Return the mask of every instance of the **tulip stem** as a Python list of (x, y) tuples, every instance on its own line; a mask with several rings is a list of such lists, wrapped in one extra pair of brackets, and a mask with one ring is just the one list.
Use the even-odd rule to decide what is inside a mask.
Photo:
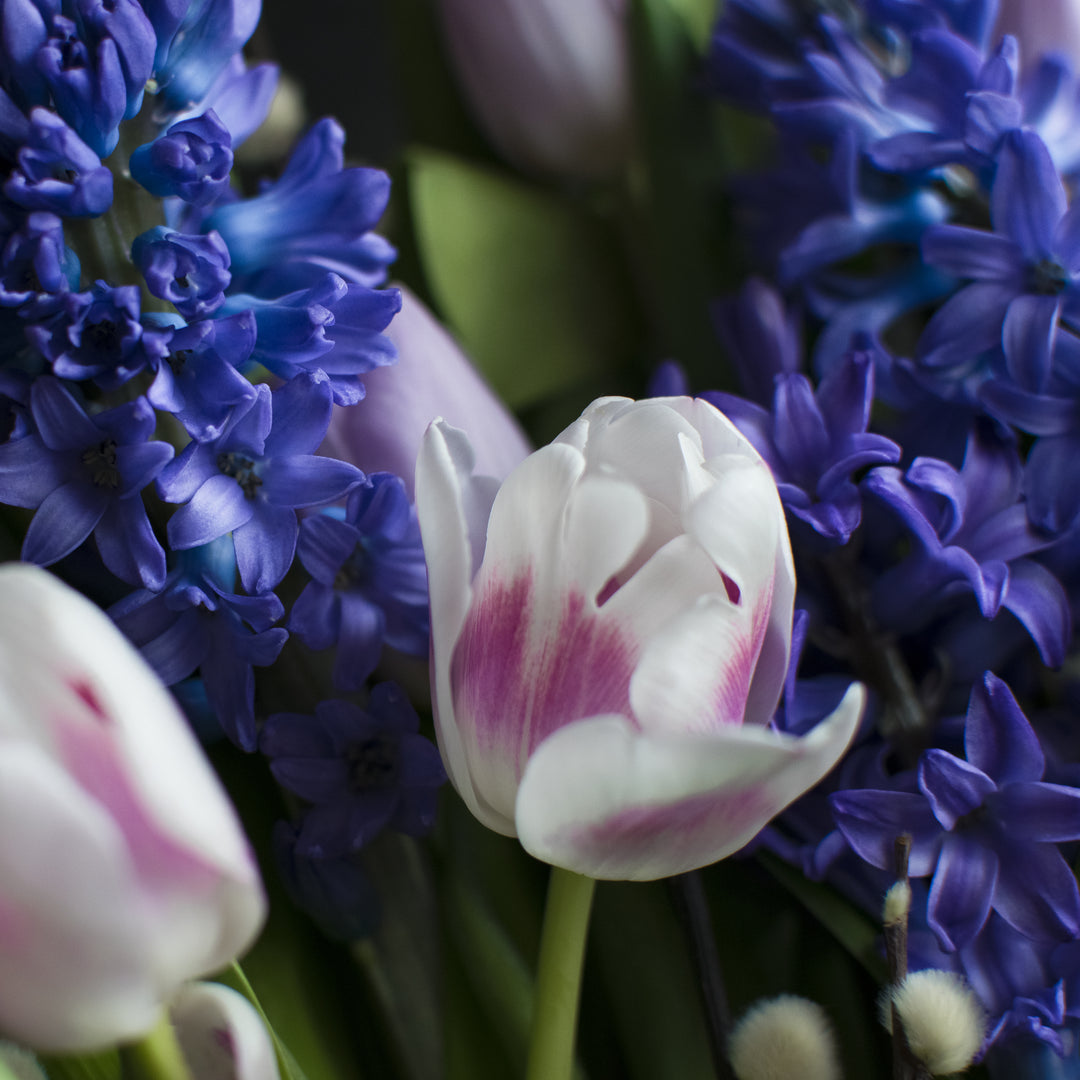
[(131, 1067), (131, 1074), (139, 1080), (192, 1080), (192, 1075), (184, 1058), (174, 1029), (169, 1019), (167, 1012), (163, 1010), (157, 1024), (141, 1039), (124, 1049), (126, 1061)]
[(554, 867), (551, 874), (540, 947), (526, 1080), (570, 1080), (573, 1069), (576, 1025), (586, 938), (595, 883), (593, 879)]

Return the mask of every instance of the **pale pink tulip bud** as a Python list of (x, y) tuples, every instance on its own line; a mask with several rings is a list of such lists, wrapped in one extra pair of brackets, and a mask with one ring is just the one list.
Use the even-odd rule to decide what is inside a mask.
[(184, 981), (223, 968), (252, 942), (264, 919), (265, 901), (258, 873), (236, 814), (177, 706), (146, 663), (101, 610), (47, 572), (23, 563), (0, 566), (0, 849), (0, 1034), (37, 1049), (62, 1052), (92, 1049), (141, 1036), (157, 1022), (162, 1008)]
[(275, 1052), (268, 1031), (254, 1008), (236, 991), (216, 983), (190, 983), (181, 988), (170, 1004), (169, 1013), (182, 1052), (194, 1080), (280, 1080)]
[(801, 739), (767, 729), (782, 688), (789, 658), (795, 580), (783, 510), (769, 470), (749, 443), (720, 412), (703, 400), (677, 397), (635, 401), (601, 398), (551, 444), (530, 455), (498, 488), (473, 474), (473, 455), (466, 435), (442, 422), (432, 424), (417, 464), (417, 506), (427, 559), (431, 602), (433, 698), (439, 742), (450, 779), (478, 819), (496, 831), (517, 837), (539, 859), (592, 877), (648, 880), (694, 869), (733, 853), (834, 766), (856, 731), (865, 696), (861, 686), (851, 688), (834, 714)]
[(619, 169), (628, 159), (632, 145), (630, 83), (625, 0), (439, 0), (450, 55), (475, 115), (498, 149), (512, 161), (530, 170), (570, 178), (602, 177)]
[(366, 397), (356, 405), (336, 410), (320, 452), (354, 463), (366, 472), (389, 471), (401, 477), (412, 498), (416, 458), (424, 433), (433, 419), (440, 416), (475, 433), (475, 449), (479, 471), (502, 480), (532, 449), (518, 424), (444, 328), (417, 297), (401, 285), (402, 307), (387, 332), (399, 352), (397, 362), (365, 374)]

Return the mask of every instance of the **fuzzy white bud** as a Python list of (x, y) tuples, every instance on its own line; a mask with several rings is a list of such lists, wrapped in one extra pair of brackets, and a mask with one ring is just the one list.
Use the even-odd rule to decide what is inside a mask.
[(738, 1080), (841, 1080), (833, 1032), (824, 1010), (817, 1003), (792, 995), (783, 995), (756, 1003), (735, 1026), (730, 1038), (730, 1061)]
[(952, 972), (935, 969), (927, 969), (909, 974), (899, 987), (887, 989), (880, 999), (881, 1021), (888, 1030), (892, 1030), (892, 1005), (896, 1007), (911, 1053), (936, 1076), (960, 1072), (971, 1064), (982, 1043), (985, 1029), (985, 1015), (974, 993), (961, 977)]
[(910, 910), (912, 894), (908, 881), (896, 881), (888, 890), (885, 896), (883, 908), (883, 922), (886, 927), (898, 924), (906, 919)]

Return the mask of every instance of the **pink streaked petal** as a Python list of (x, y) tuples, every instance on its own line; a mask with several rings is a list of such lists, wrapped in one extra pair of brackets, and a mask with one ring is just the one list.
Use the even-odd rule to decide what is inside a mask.
[(437, 737), (447, 771), (457, 791), (480, 821), (499, 832), (512, 832), (512, 822), (502, 818), (480, 800), (469, 774), (464, 744), (456, 724), (450, 674), (452, 656), (472, 599), (472, 579), (483, 552), (483, 540), (494, 494), (493, 482), (471, 476), (475, 460), (466, 434), (437, 419), (427, 430), (421, 445), (416, 468), (416, 504), (427, 564), (431, 615), (431, 683)]
[(785, 530), (783, 511), (771, 473), (765, 464), (737, 454), (711, 459), (708, 466), (715, 476), (715, 483), (696, 499), (685, 515), (686, 530), (710, 556), (719, 569), (737, 585), (742, 603), (754, 608), (767, 605), (772, 593), (776, 549)]
[(649, 880), (688, 871), (723, 858), (745, 845), (768, 821), (822, 778), (842, 755), (857, 730), (865, 699), (863, 687), (853, 684), (835, 712), (801, 740), (758, 728), (726, 727), (707, 737), (642, 734), (623, 716), (596, 716), (562, 728), (541, 745), (530, 761), (519, 790), (516, 811), (518, 834), (525, 849), (541, 860), (590, 876), (605, 879)]
[(789, 656), (795, 587), (795, 572), (782, 506), (767, 466), (759, 460), (751, 461), (733, 455), (710, 460), (710, 466), (718, 475), (717, 485), (697, 500), (687, 515), (687, 531), (708, 551), (724, 574), (733, 580), (740, 592), (740, 603), (751, 607), (754, 617), (754, 648), (756, 667), (747, 702), (746, 723), (765, 724), (771, 719), (783, 686)]
[(630, 697), (633, 713), (643, 730), (651, 734), (709, 734), (724, 725), (741, 725), (756, 658), (752, 614), (723, 595), (714, 593), (700, 598), (694, 606), (677, 617), (648, 642), (631, 682)]
[(181, 988), (169, 1007), (169, 1013), (184, 1057), (193, 1076), (201, 1080), (278, 1080), (279, 1076), (275, 1052), (267, 1030), (253, 1007), (236, 991), (216, 983), (191, 983)]
[(151, 920), (137, 898), (133, 870), (120, 834), (106, 813), (40, 748), (25, 742), (0, 741), (0, 819), (9, 825), (0, 831), (0, 996), (0, 1026), (7, 1036), (44, 1050), (73, 1052), (139, 1036), (154, 1023), (160, 1006), (158, 987), (144, 958), (153, 945)]
[[(638, 643), (577, 591), (539, 598), (533, 576), (522, 574), (503, 582), (489, 574), (478, 588), (455, 651), (452, 668), (455, 718), (475, 785), (484, 791), (494, 809), (512, 823), (515, 792), (529, 754), (556, 729), (581, 717), (609, 711), (629, 712), (628, 688), (638, 657)], [(541, 626), (528, 617), (542, 608), (550, 616)]]

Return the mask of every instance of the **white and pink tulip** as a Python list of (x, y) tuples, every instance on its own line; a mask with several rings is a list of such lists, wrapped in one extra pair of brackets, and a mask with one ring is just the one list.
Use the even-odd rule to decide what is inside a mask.
[(102, 611), (44, 570), (21, 563), (0, 567), (0, 859), (0, 1035), (48, 1052), (88, 1050), (141, 1036), (156, 1024), (162, 1008), (185, 980), (221, 969), (251, 943), (265, 918), (265, 900), (258, 872), (236, 814), (174, 701), (147, 664)]
[(479, 820), (497, 832), (518, 836), (526, 849), (542, 860), (591, 877), (648, 880), (706, 865), (741, 848), (763, 825), (828, 772), (851, 742), (862, 712), (864, 692), (853, 686), (835, 712), (803, 739), (769, 730), (788, 664), (795, 580), (783, 511), (769, 470), (743, 436), (714, 407), (699, 399), (600, 399), (551, 444), (532, 454), (502, 483), (475, 475), (468, 437), (441, 421), (431, 425), (417, 464), (417, 504), (427, 557), (431, 598), (433, 695), (439, 742), (451, 781)]

